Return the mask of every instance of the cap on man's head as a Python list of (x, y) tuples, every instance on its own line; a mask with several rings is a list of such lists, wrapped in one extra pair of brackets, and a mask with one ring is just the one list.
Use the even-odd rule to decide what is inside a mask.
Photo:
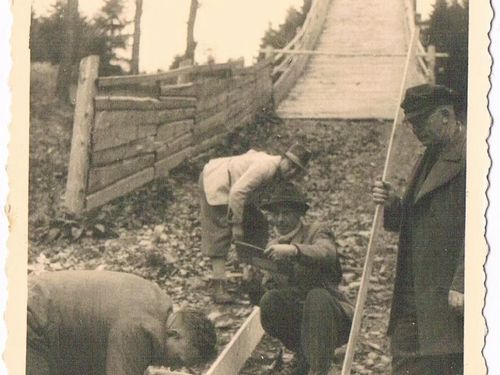
[(285, 153), (284, 156), (286, 157), (301, 169), (305, 170), (311, 156), (311, 151), (307, 149), (303, 146), (297, 143), (291, 146)]
[(284, 205), (290, 207), (295, 208), (304, 212), (305, 213), (309, 208), (306, 197), (304, 195), (296, 186), (290, 183), (280, 184), (273, 192), (269, 198), (262, 203), (260, 207), (265, 210), (271, 211), (275, 211), (279, 207)]
[(401, 105), (404, 110), (406, 119), (409, 119), (429, 113), (440, 105), (453, 105), (455, 108), (458, 104), (458, 96), (456, 92), (442, 85), (423, 84), (406, 89), (405, 97)]

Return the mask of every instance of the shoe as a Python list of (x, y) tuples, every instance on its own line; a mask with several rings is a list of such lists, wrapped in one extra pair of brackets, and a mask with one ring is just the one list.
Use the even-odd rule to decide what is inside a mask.
[(213, 280), (214, 284), (214, 292), (212, 297), (215, 304), (231, 304), (235, 302), (234, 298), (228, 293), (225, 287), (225, 281), (223, 280)]
[(299, 355), (295, 354), (289, 364), (285, 365), (286, 367), (277, 374), (281, 375), (308, 375), (309, 367), (309, 366), (306, 360), (302, 355)]

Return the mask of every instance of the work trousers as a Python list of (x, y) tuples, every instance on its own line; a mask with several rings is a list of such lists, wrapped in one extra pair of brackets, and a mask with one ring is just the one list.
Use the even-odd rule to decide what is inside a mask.
[(329, 369), (336, 348), (347, 342), (351, 323), (340, 303), (325, 288), (318, 288), (307, 291), (302, 291), (296, 288), (274, 289), (265, 293), (260, 302), (261, 314), (261, 323), (265, 331), (270, 335), (280, 340), (288, 349), (301, 354), (305, 357), (312, 371), (323, 372)]
[[(207, 202), (206, 195), (203, 189), (203, 175), (201, 174), (199, 179), (200, 197), (200, 210), (201, 234), (202, 240), (201, 249), (203, 254), (211, 258), (222, 257), (226, 257), (230, 249), (232, 237), (232, 227), (227, 218), (228, 212), (228, 205), (211, 205)], [(253, 204), (248, 204), (244, 206), (242, 227), (243, 225), (244, 236), (243, 241), (247, 242), (259, 247), (265, 247), (268, 240), (268, 221), (262, 212)]]

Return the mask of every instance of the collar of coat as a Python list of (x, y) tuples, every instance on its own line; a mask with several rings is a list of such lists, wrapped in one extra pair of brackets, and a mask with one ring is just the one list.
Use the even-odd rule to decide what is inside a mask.
[[(415, 197), (414, 204), (423, 197), (437, 188), (446, 184), (457, 175), (465, 168), (466, 148), (466, 130), (461, 127), (457, 133), (444, 148), (441, 152), (436, 162), (429, 173)], [(419, 165), (421, 163), (422, 157), (421, 157), (418, 163)], [(411, 180), (414, 181), (414, 175)]]

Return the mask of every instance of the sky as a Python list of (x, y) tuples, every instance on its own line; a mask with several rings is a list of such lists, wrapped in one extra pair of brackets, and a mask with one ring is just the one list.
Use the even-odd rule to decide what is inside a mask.
[[(284, 22), (288, 7), (300, 8), (304, 0), (199, 0), (200, 4), (195, 25), (195, 39), (198, 43), (195, 58), (198, 63), (205, 63), (208, 56), (213, 56), (216, 62), (225, 62), (229, 59), (244, 57), (245, 65), (250, 65), (254, 62), (261, 39), (270, 24), (275, 27)], [(186, 24), (188, 16), (190, 0), (144, 0), (141, 24), (140, 72), (154, 72), (159, 69), (167, 70), (176, 54), (184, 53), (186, 41)], [(79, 13), (91, 18), (103, 4), (102, 0), (79, 0)], [(46, 15), (56, 0), (32, 0), (33, 8), (36, 15)], [(418, 0), (417, 9), (424, 17), (431, 11), (434, 0)], [(132, 20), (135, 12), (135, 0), (125, 0), (126, 5), (125, 18)]]

